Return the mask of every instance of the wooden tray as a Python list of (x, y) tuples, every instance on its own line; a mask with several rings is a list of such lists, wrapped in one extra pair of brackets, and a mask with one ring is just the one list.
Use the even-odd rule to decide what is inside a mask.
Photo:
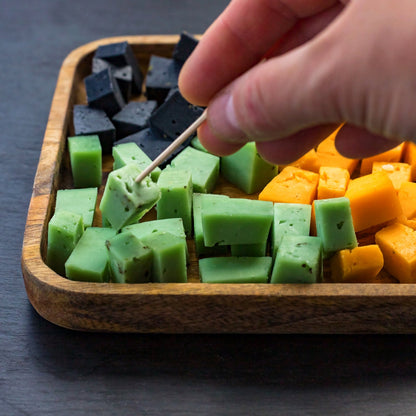
[[(179, 36), (135, 36), (109, 38), (90, 43), (75, 50), (65, 59), (59, 75), (41, 152), (29, 208), (22, 251), (22, 270), (28, 298), (40, 315), (54, 324), (77, 330), (116, 332), (207, 333), (416, 333), (416, 285), (387, 283), (379, 284), (341, 284), (325, 283), (309, 285), (231, 284), (199, 284), (197, 264), (191, 240), (189, 244), (191, 263), (189, 269), (189, 284), (105, 284), (74, 282), (60, 276), (47, 267), (44, 261), (46, 249), (47, 224), (52, 214), (57, 190), (70, 186), (70, 176), (65, 148), (66, 137), (73, 133), (71, 120), (73, 105), (86, 102), (83, 80), (91, 71), (91, 58), (97, 46), (108, 43), (127, 41), (131, 44), (144, 70), (147, 66), (150, 55), (155, 54), (170, 57)], [(216, 191), (238, 196), (238, 191), (222, 181)], [(103, 167), (108, 171), (111, 161), (107, 159)]]

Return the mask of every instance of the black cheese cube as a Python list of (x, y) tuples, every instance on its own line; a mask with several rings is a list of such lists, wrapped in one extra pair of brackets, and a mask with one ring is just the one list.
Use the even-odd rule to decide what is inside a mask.
[(143, 81), (143, 75), (140, 69), (139, 64), (135, 56), (131, 46), (127, 41), (98, 46), (94, 57), (105, 60), (118, 67), (130, 66), (132, 68), (133, 82), (133, 94), (141, 94)]
[(130, 100), (132, 94), (133, 86), (133, 72), (131, 66), (126, 66), (117, 68), (113, 68), (114, 77), (117, 81), (121, 92), (126, 103)]
[[(159, 132), (151, 128), (146, 128), (137, 133), (126, 137), (117, 142), (117, 144), (133, 142), (137, 144), (150, 159), (153, 160), (167, 148), (171, 143), (171, 142), (164, 139)], [(162, 169), (177, 155), (187, 146), (182, 144), (163, 162), (159, 165)]]
[(173, 52), (172, 57), (177, 61), (183, 64), (193, 51), (198, 44), (198, 40), (193, 36), (185, 31), (183, 31), (180, 36), (180, 40), (176, 45)]
[(116, 140), (122, 139), (124, 137), (135, 133), (147, 127), (149, 123), (148, 121), (150, 116), (157, 106), (157, 102), (152, 100), (140, 102), (133, 101), (127, 104), (120, 112), (113, 116), (112, 120), (114, 125), (116, 128)]
[(113, 124), (103, 110), (96, 109), (85, 105), (75, 105), (73, 112), (73, 122), (75, 135), (98, 135), (99, 137), (103, 152), (106, 154), (110, 153), (116, 136), (116, 130)]
[(185, 99), (177, 89), (151, 116), (149, 120), (151, 126), (159, 131), (165, 138), (173, 140), (177, 138), (180, 134), (202, 114), (203, 110), (201, 107), (195, 106), (186, 101)]
[(93, 57), (92, 62), (92, 73), (97, 73), (102, 71), (105, 69), (109, 68), (114, 67), (112, 64), (104, 60), (99, 58)]
[(172, 96), (174, 94), (178, 91), (179, 91), (179, 88), (177, 87), (170, 89), (165, 99), (165, 101), (168, 101)]
[(133, 79), (132, 70), (131, 66), (117, 67), (106, 61), (98, 58), (94, 57), (92, 61), (92, 73), (97, 73), (109, 67), (112, 71), (113, 75), (117, 82), (119, 86), (121, 92), (126, 103), (130, 100), (132, 90), (132, 83)]
[(87, 96), (88, 104), (92, 107), (104, 110), (109, 117), (111, 117), (118, 112), (124, 107), (125, 103), (117, 82), (114, 77), (110, 68), (108, 68), (96, 73), (88, 76), (84, 79)]
[(146, 95), (149, 100), (156, 100), (159, 105), (164, 101), (167, 95), (172, 88), (176, 88), (178, 84), (178, 78), (181, 65), (173, 59), (152, 55), (149, 64), (145, 83), (146, 87)]

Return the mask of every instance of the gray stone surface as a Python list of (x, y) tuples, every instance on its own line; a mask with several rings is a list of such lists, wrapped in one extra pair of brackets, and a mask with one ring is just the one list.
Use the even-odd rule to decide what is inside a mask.
[(415, 336), (338, 336), (152, 335), (116, 335), (73, 332), (54, 326), (37, 315), (27, 299), (20, 267), (21, 245), (33, 180), (59, 69), (65, 56), (73, 49), (92, 40), (119, 35), (150, 34), (178, 34), (183, 30), (201, 34), (228, 2), (224, 0), (197, 1), (127, 0), (34, 0), (2, 0), (0, 15), (1, 50), (0, 93), (1, 156), (0, 195), (1, 231), (0, 250), (0, 415), (62, 416), (71, 415), (210, 415), (356, 415), (414, 415), (416, 406), (415, 386), (416, 382)]

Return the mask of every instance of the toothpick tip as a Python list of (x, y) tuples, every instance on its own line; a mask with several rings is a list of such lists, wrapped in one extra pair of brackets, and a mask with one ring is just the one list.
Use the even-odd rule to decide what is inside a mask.
[(143, 171), (136, 177), (135, 182), (139, 183), (158, 166), (171, 154), (193, 133), (194, 133), (199, 126), (206, 119), (207, 113), (205, 109), (204, 112), (175, 140), (171, 144)]

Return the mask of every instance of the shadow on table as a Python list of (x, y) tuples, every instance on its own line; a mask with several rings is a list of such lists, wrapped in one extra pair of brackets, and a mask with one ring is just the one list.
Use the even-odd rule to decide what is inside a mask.
[(111, 334), (76, 332), (58, 327), (44, 320), (31, 308), (29, 324), (32, 338), (30, 354), (44, 370), (69, 380), (94, 374), (99, 376), (116, 375), (151, 377), (163, 376), (186, 377), (190, 383), (194, 379), (228, 383), (266, 385), (302, 386), (308, 388), (342, 387), (379, 380), (386, 375), (391, 379), (416, 375), (415, 346), (416, 337), (412, 335), (215, 335)]

